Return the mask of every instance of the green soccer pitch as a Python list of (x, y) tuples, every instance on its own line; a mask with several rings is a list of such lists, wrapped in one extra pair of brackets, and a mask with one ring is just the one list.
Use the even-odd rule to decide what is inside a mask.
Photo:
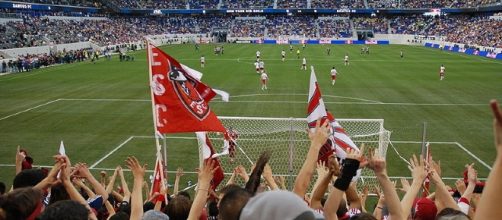
[[(441, 160), (443, 177), (460, 177), (464, 164), (475, 162), (480, 177), (487, 177), (491, 165), (495, 157), (492, 130), (492, 118), (488, 100), (495, 98), (502, 101), (502, 61), (441, 51), (429, 48), (393, 45), (370, 46), (370, 55), (361, 55), (359, 45), (331, 45), (331, 56), (326, 55), (326, 45), (308, 45), (306, 49), (301, 51), (301, 57), (306, 57), (309, 66), (314, 65), (325, 103), (337, 118), (385, 119), (384, 127), (392, 132), (391, 139), (396, 150), (407, 159), (414, 153), (419, 153), (423, 122), (427, 122), (427, 140), (431, 142), (434, 159)], [(67, 153), (74, 162), (87, 162), (96, 172), (102, 169), (112, 169), (119, 165), (124, 166), (124, 158), (129, 155), (135, 155), (152, 170), (155, 158), (151, 109), (146, 56), (144, 51), (129, 53), (135, 57), (135, 62), (119, 62), (116, 56), (110, 61), (101, 58), (97, 63), (83, 62), (42, 69), (26, 73), (0, 76), (0, 180), (10, 186), (13, 177), (16, 145), (22, 145), (35, 160), (35, 166), (53, 164), (51, 156), (57, 153), (60, 141), (64, 140)], [(162, 47), (164, 51), (185, 64), (204, 73), (203, 81), (214, 88), (230, 92), (230, 102), (226, 103), (217, 99), (210, 103), (212, 110), (219, 116), (291, 117), (306, 117), (306, 104), (310, 71), (300, 70), (301, 60), (284, 45), (226, 44), (224, 54), (220, 56), (213, 55), (213, 45), (202, 45), (200, 51), (195, 51), (194, 45), (175, 45)], [(193, 139), (181, 139), (168, 138), (168, 171), (175, 171), (179, 165), (188, 172), (182, 179), (181, 189), (189, 179), (196, 184), (196, 175), (191, 173), (198, 165), (197, 142)], [(389, 145), (387, 156), (390, 176), (411, 176), (405, 164)], [(262, 91), (253, 65), (256, 50), (260, 50), (270, 79), (267, 91)], [(329, 71), (334, 66), (338, 71), (337, 83), (332, 87)], [(438, 73), (441, 63), (446, 67), (446, 79), (440, 82)], [(202, 54), (206, 56), (206, 68), (200, 68), (199, 59)], [(350, 58), (350, 66), (344, 66), (343, 57), (347, 53)], [(280, 53), (283, 48), (287, 52), (286, 61), (281, 61)], [(167, 137), (188, 137), (194, 134), (176, 134)], [(404, 51), (404, 58), (400, 59), (399, 50)], [(173, 183), (173, 174), (169, 175), (169, 183)]]

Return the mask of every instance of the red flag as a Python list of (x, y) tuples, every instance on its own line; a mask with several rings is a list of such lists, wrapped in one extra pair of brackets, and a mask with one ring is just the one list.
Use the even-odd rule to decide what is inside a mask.
[(346, 155), (345, 151), (349, 148), (359, 150), (347, 134), (343, 128), (336, 120), (332, 114), (328, 112), (325, 106), (322, 98), (320, 89), (316, 79), (315, 72), (313, 67), (311, 67), (311, 72), (309, 92), (307, 114), (308, 114), (307, 119), (309, 128), (314, 128), (318, 119), (321, 118), (321, 122), (322, 124), (325, 120), (329, 120), (331, 125), (331, 134), (328, 140), (322, 147), (319, 153), (318, 160), (326, 161), (335, 151), (338, 158), (344, 159)]
[(212, 157), (215, 153), (215, 151), (209, 138), (208, 137), (206, 132), (196, 132), (197, 137), (200, 148), (201, 147), (203, 159), (204, 159), (204, 163), (208, 160), (215, 160), (215, 168), (216, 166), (220, 167), (215, 171), (213, 178), (211, 182), (211, 187), (214, 191), (220, 183), (221, 183), (224, 178), (224, 173), (219, 160), (218, 158), (212, 158)]
[(152, 186), (150, 192), (150, 196), (152, 196), (155, 192), (160, 193), (162, 188), (163, 188), (165, 182), (164, 173), (164, 168), (161, 157), (160, 156), (160, 152), (158, 152), (153, 175), (153, 181)]
[(224, 132), (225, 129), (214, 113), (210, 109), (208, 103), (216, 94), (212, 89), (195, 78), (176, 60), (155, 46), (148, 44), (148, 53), (150, 73), (150, 80), (153, 110), (155, 121), (155, 125), (159, 133), (195, 132), (196, 131), (213, 131)]

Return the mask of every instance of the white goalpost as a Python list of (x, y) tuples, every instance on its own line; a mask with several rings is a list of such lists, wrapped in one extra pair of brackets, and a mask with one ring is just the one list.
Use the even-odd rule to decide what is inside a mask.
[[(286, 181), (286, 186), (290, 189), (294, 180), (306, 157), (310, 143), (306, 131), (307, 123), (305, 118), (278, 118), (256, 117), (229, 117), (223, 116), (218, 117), (226, 128), (231, 128), (238, 133), (237, 143), (234, 162), (231, 162), (229, 155), (224, 155), (219, 157), (222, 166), (224, 170), (226, 179), (220, 185), (220, 187), (225, 185), (227, 179), (232, 173), (235, 166), (243, 165), (250, 174), (251, 161), (255, 162), (263, 151), (269, 150), (272, 154), (269, 163), (275, 176), (284, 176)], [(368, 147), (377, 149), (385, 158), (390, 138), (390, 132), (383, 127), (384, 119), (336, 119), (346, 131), (353, 141), (358, 145), (364, 144)], [(358, 187), (365, 185), (372, 185), (376, 183), (374, 176), (371, 171), (363, 168), (362, 177), (359, 182)], [(209, 135), (215, 151), (220, 152), (223, 145), (223, 134), (211, 133)], [(199, 152), (201, 152), (200, 143), (199, 145)], [(199, 160), (202, 162), (202, 155)]]

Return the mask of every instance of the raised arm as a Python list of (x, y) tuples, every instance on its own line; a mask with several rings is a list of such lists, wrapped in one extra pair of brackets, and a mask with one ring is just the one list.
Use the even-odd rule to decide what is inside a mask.
[(20, 152), (20, 147), (18, 144), (16, 152), (15, 165), (15, 173), (16, 175), (22, 171), (22, 163), (25, 158), (25, 156), (24, 154)]
[(193, 202), (189, 213), (188, 220), (197, 220), (201, 214), (205, 204), (208, 197), (209, 190), (211, 181), (214, 175), (214, 172), (219, 168), (215, 166), (214, 160), (211, 159), (206, 161), (201, 169), (199, 169), (198, 174), (197, 192)]
[(486, 184), (483, 190), (483, 194), (479, 202), (478, 208), (476, 211), (475, 220), (490, 219), (498, 219), (502, 214), (502, 210), (499, 205), (502, 204), (502, 183), (502, 114), (498, 104), (496, 100), (492, 100), (491, 105), (494, 116), (493, 126), (495, 143), (497, 154), (494, 164), (486, 182)]
[(404, 196), (401, 201), (401, 205), (403, 212), (403, 216), (406, 217), (410, 215), (412, 206), (415, 199), (420, 190), (427, 175), (427, 171), (423, 157), (421, 155), (419, 161), (415, 154), (410, 160), (410, 164), (408, 168), (411, 172), (413, 179), (412, 184), (406, 187), (407, 180), (400, 180), (403, 184), (403, 188), (408, 188)]
[(328, 121), (326, 120), (321, 126), (321, 120), (316, 121), (316, 126), (313, 131), (309, 131), (308, 135), (311, 143), (309, 149), (307, 156), (295, 180), (293, 192), (302, 198), (303, 198), (307, 190), (309, 184), (314, 173), (314, 170), (318, 156), (319, 151), (322, 146), (327, 140), (329, 136)]
[(263, 174), (262, 175), (267, 183), (273, 191), (274, 190), (278, 190), (279, 188), (274, 179), (273, 176), (272, 170), (269, 164), (267, 163), (264, 168)]
[(130, 219), (133, 220), (141, 219), (143, 215), (143, 206), (142, 189), (142, 185), (144, 180), (145, 170), (145, 165), (141, 166), (138, 160), (133, 156), (127, 158), (126, 163), (128, 167), (131, 171), (134, 177), (133, 184), (133, 190), (131, 194), (131, 210)]
[(108, 199), (108, 194), (106, 190), (102, 184), (97, 180), (95, 178), (91, 173), (88, 168), (86, 164), (78, 164), (76, 167), (80, 176), (81, 176), (87, 179), (87, 180), (90, 184), (95, 192), (96, 195), (101, 195), (101, 196), (104, 202), (105, 201)]
[(118, 169), (118, 173), (121, 181), (121, 186), (124, 193), (123, 197), (123, 201), (125, 201), (129, 202), (131, 196), (131, 192), (129, 190), (128, 185), (126, 181), (124, 175), (123, 170), (121, 167)]
[(112, 193), (116, 178), (117, 175), (120, 168), (120, 166), (117, 166), (112, 176), (111, 177), (109, 182), (107, 186), (106, 187), (106, 191), (109, 195), (110, 194)]
[(385, 159), (381, 157), (377, 151), (373, 151), (370, 158), (369, 164), (369, 168), (373, 170), (380, 185), (382, 187), (383, 193), (385, 196), (386, 204), (389, 211), (389, 216), (393, 219), (404, 219), (403, 213), (397, 193), (394, 185), (390, 180), (387, 174), (386, 165)]
[(181, 176), (185, 175), (184, 174), (183, 169), (182, 167), (178, 167), (177, 170), (175, 178), (174, 186), (173, 191), (173, 195), (176, 196), (177, 196), (177, 194), (179, 190), (179, 184)]

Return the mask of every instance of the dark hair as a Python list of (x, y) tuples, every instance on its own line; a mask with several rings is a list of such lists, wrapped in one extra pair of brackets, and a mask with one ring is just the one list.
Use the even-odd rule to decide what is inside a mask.
[(241, 189), (243, 188), (238, 185), (234, 184), (231, 184), (227, 185), (220, 189), (218, 192), (221, 196), (222, 193), (224, 195), (229, 192), (237, 189)]
[(147, 201), (147, 202), (143, 204), (143, 210), (144, 212), (154, 209), (155, 205), (155, 203), (151, 201)]
[(349, 220), (377, 220), (374, 216), (368, 213), (360, 212), (362, 213), (359, 213), (349, 218)]
[(124, 201), (120, 202), (117, 210), (117, 214), (119, 212), (123, 212), (127, 214), (129, 216), (131, 212), (131, 207), (129, 202), (127, 201)]
[(13, 191), (4, 195), (0, 199), (0, 209), (2, 209), (4, 213), (5, 219), (19, 220), (23, 220), (29, 217), (41, 203), (42, 195), (42, 191), (34, 189), (30, 187), (20, 188)]
[(122, 211), (118, 211), (120, 212), (116, 212), (116, 214), (115, 214), (108, 219), (110, 220), (129, 220), (130, 218), (129, 214), (126, 213)]
[(463, 220), (467, 219), (469, 220), (471, 219), (469, 216), (462, 212), (458, 210), (450, 208), (445, 208), (436, 214), (436, 219), (439, 220), (443, 219), (443, 217), (447, 217), (447, 219)]
[(346, 203), (345, 199), (342, 198), (340, 202), (339, 206), (336, 212), (338, 218), (339, 216), (339, 218), (345, 215), (348, 211), (347, 207), (347, 203)]
[(15, 189), (25, 187), (29, 187), (37, 185), (40, 182), (46, 177), (46, 175), (42, 170), (38, 169), (25, 169), (16, 175), (13, 181), (13, 188)]
[(191, 201), (187, 198), (184, 196), (177, 196), (176, 198), (172, 199), (169, 203), (165, 208), (165, 214), (169, 215), (170, 220), (186, 220), (188, 217), (190, 211), (191, 205)]
[(0, 195), (3, 195), (5, 193), (6, 187), (4, 183), (2, 182), (0, 182)]
[(39, 218), (41, 220), (87, 220), (89, 213), (88, 209), (83, 205), (78, 202), (71, 200), (62, 200), (64, 201), (59, 201), (53, 204), (48, 206)]
[(252, 196), (247, 190), (240, 188), (227, 192), (221, 200), (219, 206), (219, 220), (231, 220), (238, 219), (244, 206), (246, 205), (248, 201)]
[(184, 196), (189, 200), (191, 200), (191, 197), (189, 193), (185, 191), (181, 191), (176, 195), (180, 196)]
[(214, 200), (212, 200), (207, 203), (208, 216), (212, 216), (217, 217), (219, 213), (218, 207), (218, 203)]
[(246, 184), (245, 189), (252, 195), (254, 195), (260, 185), (261, 181), (261, 176), (263, 172), (265, 166), (268, 162), (270, 158), (271, 152), (269, 151), (263, 151), (256, 163), (255, 169), (252, 172)]
[(59, 201), (66, 200), (70, 200), (70, 197), (63, 185), (62, 183), (58, 183), (60, 184), (53, 185), (50, 190), (51, 190), (51, 193), (49, 201), (49, 205), (53, 204)]

